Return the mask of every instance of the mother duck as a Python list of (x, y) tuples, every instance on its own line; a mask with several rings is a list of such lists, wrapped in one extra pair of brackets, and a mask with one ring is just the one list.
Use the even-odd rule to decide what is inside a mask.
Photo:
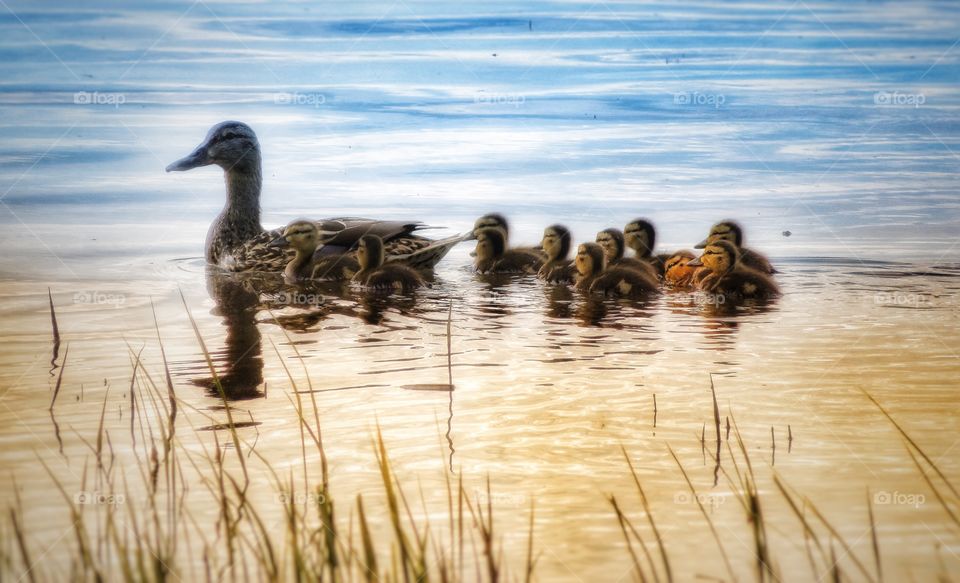
[[(166, 171), (185, 171), (204, 166), (217, 165), (223, 169), (226, 183), (226, 205), (208, 231), (205, 246), (206, 261), (231, 271), (282, 271), (294, 254), (291, 250), (269, 245), (273, 240), (282, 234), (282, 229), (267, 231), (260, 225), (260, 199), (262, 178), (260, 146), (255, 133), (248, 125), (237, 121), (224, 121), (212, 127), (203, 142), (187, 156), (168, 165)], [(355, 218), (335, 218), (316, 221), (322, 243), (316, 253), (320, 255), (344, 253), (354, 249), (362, 236), (372, 233), (384, 240), (387, 261), (399, 260), (418, 268), (430, 269), (455, 245), (463, 240), (462, 235), (435, 241), (413, 233), (426, 226), (418, 222), (386, 221)]]

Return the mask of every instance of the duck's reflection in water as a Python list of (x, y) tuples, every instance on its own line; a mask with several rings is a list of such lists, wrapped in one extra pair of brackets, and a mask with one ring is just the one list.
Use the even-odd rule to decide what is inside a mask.
[(776, 299), (760, 300), (752, 299), (735, 301), (726, 297), (701, 292), (687, 293), (683, 292), (669, 295), (665, 306), (673, 313), (702, 316), (702, 331), (711, 349), (722, 351), (726, 351), (734, 348), (739, 330), (746, 317), (773, 312), (776, 308)]
[[(263, 396), (263, 363), (260, 324), (276, 325), (286, 330), (302, 332), (312, 329), (321, 321), (335, 314), (357, 318), (371, 324), (382, 324), (387, 320), (386, 313), (391, 309), (405, 315), (419, 314), (416, 292), (401, 294), (351, 289), (348, 282), (308, 282), (297, 285), (288, 284), (277, 274), (247, 274), (227, 273), (214, 268), (206, 268), (207, 291), (216, 304), (211, 314), (221, 317), (224, 328), (223, 348), (210, 354), (217, 369), (216, 378), (209, 376), (194, 379), (192, 383), (206, 388), (211, 397), (221, 398), (220, 389), (228, 400), (244, 400)], [(286, 313), (292, 308), (294, 313)]]
[(208, 268), (206, 272), (207, 291), (216, 304), (211, 313), (221, 317), (226, 330), (224, 336), (224, 348), (209, 355), (218, 366), (217, 378), (210, 377), (195, 379), (194, 384), (205, 387), (210, 395), (219, 398), (223, 396), (231, 401), (262, 397), (263, 367), (261, 336), (256, 319), (260, 298), (253, 281), (222, 272), (214, 268)]
[(360, 308), (358, 315), (364, 322), (376, 325), (384, 323), (386, 312), (392, 308), (402, 315), (415, 315), (420, 313), (417, 302), (418, 297), (416, 292), (401, 294), (376, 290), (361, 291), (358, 300)]
[(546, 314), (548, 318), (569, 319), (573, 317), (573, 312), (572, 305), (574, 300), (574, 296), (570, 287), (566, 285), (556, 284), (548, 284), (545, 288), (545, 293), (547, 305)]

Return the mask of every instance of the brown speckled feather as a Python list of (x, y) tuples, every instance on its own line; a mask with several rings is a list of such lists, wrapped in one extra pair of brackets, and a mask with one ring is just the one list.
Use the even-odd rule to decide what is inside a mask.
[[(221, 256), (220, 267), (232, 271), (282, 271), (286, 265), (295, 256), (291, 248), (270, 247), (269, 243), (283, 234), (283, 229), (275, 229), (270, 231), (264, 231), (240, 245), (225, 251)], [(460, 235), (440, 240), (434, 240), (411, 234), (402, 234), (385, 242), (385, 251), (388, 261), (400, 261), (419, 269), (432, 269), (455, 245), (464, 239)], [(342, 253), (331, 254), (321, 246), (315, 254), (315, 261), (320, 262)], [(351, 249), (347, 254), (355, 262), (353, 249), (363, 232), (354, 225), (352, 232), (358, 237), (346, 248)], [(332, 223), (328, 220), (317, 223), (322, 232), (329, 232)], [(337, 248), (349, 241), (339, 234)], [(372, 221), (381, 224), (386, 222), (380, 221)]]

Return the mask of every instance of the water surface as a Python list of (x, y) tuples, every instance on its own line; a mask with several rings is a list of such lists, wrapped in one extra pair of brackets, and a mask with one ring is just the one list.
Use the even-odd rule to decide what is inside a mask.
[[(192, 313), (242, 420), (260, 423), (240, 430), (279, 469), (298, 469), (302, 457), (292, 391), (315, 387), (336, 494), (349, 501), (380, 483), (370, 440), (379, 424), (400, 477), (442, 508), (442, 469), (453, 467), (477, 493), (489, 475), (506, 548), (525, 546), (529, 506), (535, 499), (542, 579), (615, 579), (632, 565), (606, 495), (613, 494), (637, 517), (641, 508), (620, 448), (625, 447), (643, 482), (679, 577), (723, 576), (715, 546), (666, 447), (673, 447), (706, 501), (744, 580), (751, 575), (749, 526), (700, 439), (713, 423), (712, 373), (722, 417), (736, 420), (762, 477), (780, 570), (807, 573), (796, 521), (771, 483), (774, 471), (827, 515), (864, 561), (871, 557), (866, 489), (871, 492), (888, 580), (960, 571), (957, 534), (893, 428), (861, 391), (883, 403), (952, 481), (956, 479), (958, 302), (958, 92), (957, 6), (948, 2), (712, 4), (536, 2), (462, 6), (423, 2), (326, 6), (220, 2), (71, 5), (8, 2), (0, 15), (0, 242), (0, 406), (0, 491), (22, 496), (33, 536), (53, 565), (66, 554), (64, 505), (38, 457), (70, 488), (77, 489), (102, 410), (121, 457), (130, 455), (128, 398), (136, 353), (151, 375), (161, 375), (160, 333), (179, 399), (211, 417), (192, 416), (198, 426), (225, 422), (206, 362), (186, 314)], [(524, 278), (489, 280), (471, 274), (468, 245), (457, 247), (436, 271), (434, 285), (411, 299), (382, 302), (326, 290), (317, 305), (279, 305), (315, 292), (208, 276), (201, 261), (203, 233), (223, 202), (220, 172), (210, 168), (166, 176), (162, 167), (195, 147), (210, 125), (224, 119), (242, 119), (257, 130), (264, 152), (263, 224), (274, 227), (300, 216), (361, 215), (422, 220), (442, 226), (437, 236), (463, 231), (482, 213), (499, 209), (513, 218), (516, 243), (535, 242), (546, 224), (565, 221), (579, 241), (642, 214), (656, 221), (664, 250), (691, 246), (715, 220), (731, 216), (744, 222), (750, 244), (774, 256), (784, 297), (766, 308), (731, 311), (692, 294), (670, 294), (645, 302), (600, 301)], [(63, 340), (56, 366), (70, 349), (55, 415), (63, 452), (48, 408), (59, 368), (51, 370), (50, 287)], [(282, 513), (265, 484), (252, 495), (276, 521)], [(451, 308), (453, 391), (436, 390), (448, 381), (447, 316)], [(212, 432), (182, 432), (186, 448), (213, 441)]]

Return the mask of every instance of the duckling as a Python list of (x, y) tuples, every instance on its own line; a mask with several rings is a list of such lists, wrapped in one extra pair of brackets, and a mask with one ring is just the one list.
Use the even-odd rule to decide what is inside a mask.
[(619, 266), (605, 267), (606, 256), (603, 248), (598, 243), (584, 243), (579, 246), (575, 260), (578, 277), (575, 286), (578, 290), (603, 293), (607, 295), (615, 295), (626, 296), (658, 292), (658, 285), (655, 278), (644, 272)]
[(571, 236), (569, 230), (563, 225), (556, 224), (545, 228), (541, 245), (548, 259), (540, 268), (538, 272), (539, 278), (552, 283), (569, 283), (575, 280), (576, 270), (572, 261), (568, 259), (571, 243)]
[(377, 235), (366, 235), (360, 238), (357, 254), (357, 259), (360, 269), (353, 277), (353, 281), (367, 288), (382, 289), (392, 289), (403, 292), (411, 291), (424, 285), (424, 281), (420, 274), (410, 267), (401, 263), (395, 262), (385, 263), (384, 241)]
[[(489, 213), (482, 216), (475, 221), (474, 230), (474, 239), (478, 235), (480, 230), (487, 228), (497, 228), (503, 230), (505, 237), (505, 245), (509, 245), (510, 229), (508, 221), (504, 215), (499, 213)], [(541, 248), (528, 246), (511, 247), (513, 251), (530, 255), (542, 261), (546, 258), (545, 254)]]
[(482, 228), (477, 234), (477, 242), (475, 254), (475, 268), (478, 273), (534, 273), (542, 266), (542, 260), (529, 254), (506, 248), (506, 234), (501, 228)]
[(660, 280), (664, 277), (666, 261), (672, 256), (668, 253), (654, 254), (653, 250), (656, 242), (656, 231), (653, 225), (649, 220), (642, 218), (637, 218), (628, 223), (623, 230), (625, 246), (634, 250), (636, 258), (650, 264)]
[[(166, 172), (185, 171), (215, 164), (224, 170), (227, 200), (223, 210), (209, 229), (205, 245), (205, 254), (207, 262), (231, 271), (283, 271), (295, 253), (289, 249), (269, 244), (283, 233), (282, 229), (267, 231), (260, 224), (260, 201), (262, 185), (262, 167), (260, 145), (254, 131), (246, 124), (236, 121), (224, 121), (212, 127), (203, 142), (187, 156), (167, 165)], [(429, 239), (414, 233), (426, 226), (419, 222), (385, 221), (355, 218), (336, 218), (319, 221), (317, 225), (324, 235), (321, 248), (325, 254), (344, 253), (355, 247), (360, 236), (369, 233), (377, 234), (386, 241), (388, 257), (400, 257), (407, 264), (430, 269), (454, 246), (465, 239), (461, 235), (440, 240)]]
[(315, 255), (320, 239), (320, 235), (315, 223), (307, 220), (297, 220), (292, 222), (284, 229), (282, 234), (270, 243), (270, 247), (291, 247), (295, 253), (294, 257), (289, 261), (284, 270), (285, 279), (292, 282), (308, 279), (321, 279), (338, 280), (349, 279), (361, 269), (356, 259), (351, 255), (343, 254), (319, 256)]
[(739, 260), (739, 250), (732, 242), (725, 240), (718, 240), (707, 245), (702, 255), (698, 258), (687, 263), (688, 268), (703, 265), (711, 271), (701, 282), (700, 287), (703, 291), (724, 296), (726, 299), (737, 300), (752, 298), (767, 299), (780, 295), (779, 289), (773, 280), (766, 274), (741, 264)]
[(742, 265), (769, 275), (779, 273), (764, 255), (743, 246), (743, 234), (742, 227), (736, 222), (732, 220), (724, 220), (712, 226), (707, 238), (696, 245), (695, 249), (702, 249), (711, 243), (722, 240), (729, 241), (738, 248), (740, 255), (740, 261)]
[(687, 250), (680, 250), (671, 255), (665, 262), (664, 282), (672, 287), (677, 288), (685, 288), (692, 287), (694, 283), (694, 276), (699, 271), (709, 272), (705, 267), (689, 267), (688, 263), (696, 258), (695, 254), (691, 251)]
[(643, 259), (628, 257), (624, 257), (625, 247), (625, 240), (624, 233), (615, 228), (608, 228), (599, 232), (596, 237), (596, 241), (603, 249), (608, 267), (616, 266), (639, 271), (656, 280), (659, 277), (657, 271), (650, 262)]

